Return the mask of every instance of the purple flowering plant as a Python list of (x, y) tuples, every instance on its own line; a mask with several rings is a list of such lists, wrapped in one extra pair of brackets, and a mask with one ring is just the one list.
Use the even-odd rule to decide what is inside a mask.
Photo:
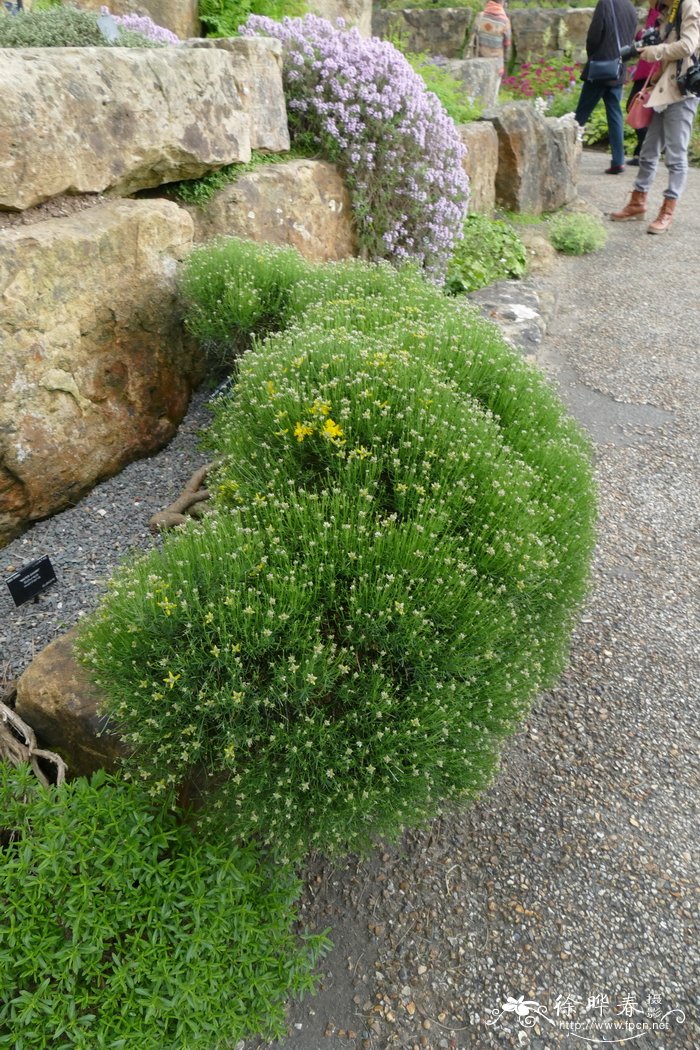
[(405, 58), (390, 42), (360, 36), (359, 32), (312, 15), (275, 22), (265, 17), (252, 15), (242, 29), (242, 34), (278, 37), (284, 44), (284, 83), (292, 140), (311, 142), (343, 169), (353, 202), (353, 212), (359, 240), (366, 258), (418, 263), (433, 279), (442, 280), (455, 241), (460, 238), (468, 200), (468, 180), (463, 168), (464, 147), (454, 123)]
[(109, 15), (120, 28), (125, 31), (138, 33), (155, 43), (171, 45), (178, 45), (182, 42), (178, 36), (166, 28), (156, 25), (149, 16), (133, 14), (123, 15), (112, 15), (107, 6), (102, 6), (100, 10), (102, 15)]

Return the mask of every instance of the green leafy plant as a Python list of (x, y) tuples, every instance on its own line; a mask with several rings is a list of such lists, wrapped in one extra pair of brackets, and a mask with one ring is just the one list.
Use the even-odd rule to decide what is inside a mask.
[(121, 31), (117, 40), (112, 45), (102, 33), (98, 24), (99, 13), (79, 10), (68, 7), (52, 7), (48, 9), (22, 13), (0, 20), (0, 48), (125, 46), (136, 47), (157, 47), (162, 45), (142, 34), (129, 30)]
[(445, 289), (448, 293), (454, 295), (467, 293), (502, 279), (522, 277), (526, 273), (527, 263), (526, 249), (518, 234), (509, 223), (498, 219), (493, 220), (483, 215), (473, 214), (465, 220), (463, 237), (457, 244), (448, 268)]
[(90, 781), (80, 778), (55, 790), (41, 787), (27, 768), (0, 767), (0, 904), (0, 1046), (17, 1050), (109, 1050), (136, 1046), (143, 1050), (213, 1050), (234, 1045), (237, 1039), (260, 1032), (271, 1037), (283, 1034), (286, 997), (314, 988), (313, 965), (327, 945), (324, 935), (299, 939), (292, 931), (299, 884), (289, 867), (261, 865), (259, 851), (220, 839), (204, 840), (185, 825), (178, 825), (172, 812), (147, 800), (141, 789), (98, 774)]
[(428, 90), (436, 95), (446, 112), (456, 124), (462, 124), (479, 119), (483, 112), (483, 106), (479, 100), (469, 98), (465, 93), (463, 85), (443, 66), (429, 55), (404, 52), (406, 57), (414, 71), (422, 77)]
[(221, 461), (210, 480), (216, 512), (174, 536), (117, 576), (99, 612), (83, 625), (79, 651), (105, 698), (105, 708), (132, 748), (131, 772), (154, 793), (172, 790), (196, 768), (209, 773), (209, 804), (201, 820), (222, 823), (233, 841), (260, 838), (294, 856), (314, 847), (337, 853), (361, 847), (477, 794), (496, 768), (499, 740), (513, 729), (534, 695), (561, 669), (575, 608), (584, 591), (593, 539), (594, 504), (587, 442), (542, 377), (507, 346), (494, 326), (426, 282), (417, 272), (356, 262), (314, 267), (300, 261), (296, 285), (290, 277), (289, 252), (262, 251), (250, 293), (250, 246), (233, 241), (217, 247), (217, 266), (226, 271), (229, 298), (213, 298), (207, 248), (188, 256), (186, 286), (195, 320), (211, 311), (214, 332), (237, 331), (242, 310), (251, 325), (272, 326), (271, 302), (278, 301), (280, 327), (242, 356), (234, 396), (220, 400), (207, 445)]
[(266, 16), (279, 21), (286, 17), (296, 17), (306, 13), (308, 6), (305, 0), (200, 0), (198, 10), (199, 16), (206, 37), (234, 37), (239, 35), (239, 29), (251, 14)]
[(602, 222), (594, 216), (583, 213), (560, 213), (551, 219), (549, 225), (549, 234), (551, 242), (558, 251), (567, 254), (580, 255), (600, 249), (607, 243), (607, 231)]

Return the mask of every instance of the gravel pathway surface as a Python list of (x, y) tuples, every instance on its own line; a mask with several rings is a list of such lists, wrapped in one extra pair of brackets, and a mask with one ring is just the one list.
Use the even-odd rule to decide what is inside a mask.
[[(290, 1011), (290, 1034), (276, 1050), (297, 1050), (530, 1047), (534, 1050), (600, 1044), (680, 1050), (700, 1047), (698, 853), (699, 562), (698, 395), (700, 324), (696, 262), (700, 233), (700, 171), (693, 170), (670, 236), (649, 237), (641, 223), (609, 224), (609, 246), (594, 255), (562, 260), (541, 288), (557, 305), (536, 357), (595, 441), (600, 492), (600, 534), (591, 593), (573, 641), (569, 668), (555, 689), (539, 699), (520, 733), (505, 748), (499, 778), (472, 809), (406, 835), (401, 843), (334, 867), (320, 858), (311, 865), (301, 909), (310, 928), (329, 928), (336, 948), (322, 963), (322, 989)], [(9, 676), (18, 674), (37, 651), (95, 603), (102, 582), (129, 548), (149, 544), (148, 517), (171, 501), (205, 457), (196, 451), (194, 434), (208, 415), (200, 395), (170, 447), (100, 486), (76, 507), (36, 526), (0, 552), (3, 572), (48, 552), (60, 583), (35, 603), (15, 611), (6, 593), (0, 599), (0, 650)], [(621, 206), (631, 186), (633, 170), (613, 179), (602, 174), (608, 160), (600, 153), (585, 153), (579, 186), (582, 197), (603, 212)], [(653, 201), (657, 206), (663, 184), (660, 172)], [(253, 1039), (237, 1050), (263, 1046)]]

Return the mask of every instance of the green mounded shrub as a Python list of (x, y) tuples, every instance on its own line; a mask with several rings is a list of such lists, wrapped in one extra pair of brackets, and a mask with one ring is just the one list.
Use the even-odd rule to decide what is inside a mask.
[[(100, 611), (82, 628), (81, 654), (106, 697), (107, 709), (135, 751), (131, 768), (155, 794), (177, 785), (196, 766), (211, 773), (211, 804), (202, 819), (223, 821), (234, 841), (256, 835), (293, 856), (315, 846), (333, 852), (365, 847), (378, 835), (392, 836), (450, 804), (471, 798), (488, 782), (496, 765), (499, 743), (562, 667), (575, 609), (584, 592), (593, 538), (594, 505), (587, 443), (543, 378), (508, 347), (494, 327), (425, 282), (416, 272), (354, 262), (315, 268), (298, 262), (299, 280), (293, 285), (287, 251), (262, 250), (251, 282), (249, 245), (233, 242), (190, 255), (185, 279), (193, 327), (239, 337), (241, 315), (270, 327), (277, 274), (280, 333), (270, 334), (242, 356), (234, 396), (220, 400), (207, 445), (222, 461), (211, 479), (217, 513), (166, 538), (163, 545), (118, 575)], [(212, 299), (212, 257), (227, 274), (230, 297)], [(237, 264), (247, 275), (235, 284)]]
[(421, 76), (429, 90), (435, 94), (451, 119), (458, 125), (479, 119), (483, 112), (483, 106), (480, 101), (471, 99), (465, 95), (464, 85), (432, 56), (426, 54), (406, 52), (397, 42), (392, 40), (396, 47), (403, 52), (413, 70)]
[(523, 277), (527, 268), (527, 259), (525, 246), (514, 228), (507, 222), (474, 213), (466, 218), (462, 240), (457, 243), (448, 267), (445, 289), (449, 294), (458, 295), (479, 289), (501, 279)]
[(551, 219), (549, 223), (549, 236), (552, 244), (559, 251), (566, 254), (579, 255), (598, 250), (607, 243), (607, 232), (602, 222), (595, 216), (583, 213), (560, 213)]
[(289, 867), (261, 865), (259, 851), (220, 839), (204, 841), (187, 826), (178, 826), (172, 813), (145, 801), (141, 789), (99, 775), (47, 790), (40, 786), (29, 771), (0, 764), (0, 1047), (16, 1050), (112, 1050), (137, 1047), (141, 1050), (208, 1050), (234, 1046), (237, 1039), (260, 1032), (272, 1037), (283, 1033), (286, 996), (313, 988), (312, 966), (326, 944), (324, 935), (300, 940), (292, 931), (299, 885)]
[(160, 45), (142, 34), (132, 31), (121, 31), (118, 39), (112, 44), (105, 38), (98, 25), (99, 13), (79, 10), (68, 7), (53, 7), (48, 9), (22, 13), (0, 20), (0, 48), (121, 46), (142, 47), (155, 47)]

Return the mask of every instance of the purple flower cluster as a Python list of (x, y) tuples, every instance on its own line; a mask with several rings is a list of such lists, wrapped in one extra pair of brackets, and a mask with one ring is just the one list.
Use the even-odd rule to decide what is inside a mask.
[(454, 242), (460, 237), (468, 202), (468, 180), (463, 168), (464, 147), (454, 123), (401, 53), (387, 41), (362, 38), (356, 29), (347, 30), (313, 15), (276, 22), (253, 14), (242, 29), (244, 35), (274, 36), (284, 42), (284, 83), (292, 137), (310, 137), (344, 170), (353, 202), (353, 210), (360, 243), (369, 258), (417, 262), (434, 278), (442, 279)]
[(111, 14), (107, 6), (103, 6), (100, 11), (104, 15), (110, 15), (117, 24), (125, 30), (137, 32), (155, 42), (163, 44), (176, 45), (181, 43), (179, 37), (168, 29), (156, 25), (150, 17), (134, 14), (120, 16)]

